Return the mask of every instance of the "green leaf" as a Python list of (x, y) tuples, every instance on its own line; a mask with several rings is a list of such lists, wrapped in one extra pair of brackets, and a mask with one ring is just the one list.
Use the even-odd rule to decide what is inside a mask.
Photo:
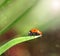
[(0, 56), (2, 54), (10, 48), (17, 44), (27, 41), (37, 38), (39, 37), (37, 36), (28, 36), (24, 37), (19, 37), (11, 40), (4, 44), (5, 45), (0, 46)]

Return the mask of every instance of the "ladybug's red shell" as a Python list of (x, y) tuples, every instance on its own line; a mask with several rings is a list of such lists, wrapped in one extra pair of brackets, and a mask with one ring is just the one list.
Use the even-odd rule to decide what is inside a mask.
[(37, 32), (36, 33), (42, 34), (42, 32), (37, 29), (32, 29), (31, 32), (33, 33)]
[(42, 32), (37, 29), (31, 29), (29, 33), (29, 35), (33, 36), (34, 35), (42, 35)]

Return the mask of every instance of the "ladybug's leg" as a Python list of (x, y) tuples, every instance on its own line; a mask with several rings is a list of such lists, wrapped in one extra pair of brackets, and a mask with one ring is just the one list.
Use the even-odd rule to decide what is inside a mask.
[(36, 36), (41, 35), (39, 33), (35, 32), (29, 32), (29, 34), (27, 35), (32, 36)]

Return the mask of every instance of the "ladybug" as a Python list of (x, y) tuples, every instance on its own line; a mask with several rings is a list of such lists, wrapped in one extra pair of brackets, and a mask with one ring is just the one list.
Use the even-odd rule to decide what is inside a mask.
[(31, 36), (38, 36), (38, 35), (42, 36), (42, 32), (37, 29), (32, 29), (30, 30), (28, 35)]

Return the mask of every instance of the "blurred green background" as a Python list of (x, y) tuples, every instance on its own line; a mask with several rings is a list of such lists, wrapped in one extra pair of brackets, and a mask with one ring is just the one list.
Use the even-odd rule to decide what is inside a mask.
[[(57, 26), (55, 25), (59, 24), (60, 20), (59, 21), (60, 15), (59, 17), (60, 12), (59, 14), (60, 10), (59, 4), (60, 5), (59, 3), (60, 1), (54, 0), (24, 0), (26, 1), (22, 0), (0, 0), (0, 34), (2, 34), (8, 30), (10, 29), (8, 28), (13, 28), (20, 34), (25, 35), (30, 29), (34, 28), (38, 28), (43, 31), (44, 31), (48, 28), (56, 28)], [(54, 26), (56, 27), (53, 27)]]
[[(46, 31), (50, 31), (50, 30), (54, 31), (60, 28), (60, 0), (0, 0), (0, 42), (3, 43), (6, 39), (6, 42), (8, 38), (9, 40), (13, 37), (11, 36), (15, 37), (13, 36), (23, 36), (28, 35), (29, 30), (31, 30), (33, 28), (37, 28), (43, 32), (44, 34)], [(4, 40), (4, 41), (1, 40), (5, 39)]]

